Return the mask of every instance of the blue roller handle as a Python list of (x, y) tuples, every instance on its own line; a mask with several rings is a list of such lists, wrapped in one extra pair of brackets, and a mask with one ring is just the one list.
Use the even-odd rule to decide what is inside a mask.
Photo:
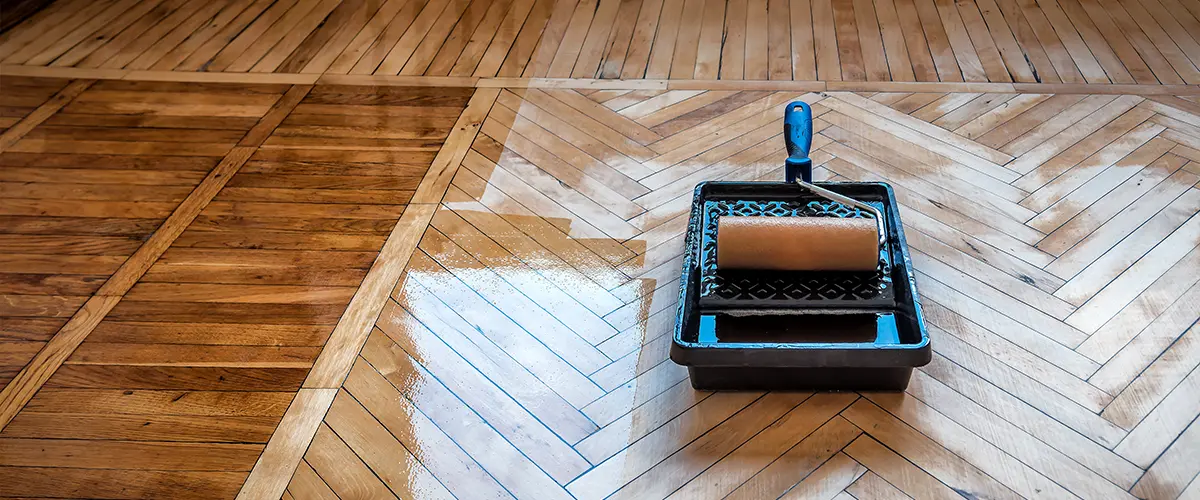
[(784, 135), (786, 147), (789, 156), (785, 163), (785, 177), (788, 183), (795, 182), (798, 175), (805, 182), (812, 182), (812, 164), (809, 156), (812, 140), (812, 113), (811, 108), (807, 103), (800, 101), (795, 101), (788, 104), (785, 111), (784, 124)]

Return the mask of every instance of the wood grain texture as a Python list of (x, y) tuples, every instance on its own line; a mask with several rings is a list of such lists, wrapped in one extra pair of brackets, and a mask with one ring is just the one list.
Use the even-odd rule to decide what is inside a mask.
[(172, 79), (171, 72), (199, 72), (215, 82), (226, 77), (219, 73), (246, 73), (257, 83), (311, 84), (323, 73), (391, 76), (705, 79), (746, 80), (894, 81), (1200, 84), (1200, 44), (1195, 39), (1200, 15), (1190, 1), (1168, 0), (1128, 6), (1118, 0), (1069, 0), (1049, 3), (1008, 0), (870, 2), (722, 0), (717, 2), (648, 0), (571, 2), (497, 0), (420, 3), (339, 1), (270, 3), (251, 0), (232, 0), (228, 5), (198, 9), (188, 2), (130, 1), (120, 9), (77, 3), (49, 9), (16, 25), (0, 41), (0, 63), (69, 69), (90, 68), (141, 79)]
[[(1196, 493), (1197, 272), (1200, 268), (1200, 104), (1196, 97), (1196, 8), (1179, 0), (719, 1), (229, 2), (221, 5), (125, 0), (101, 5), (67, 0), (0, 38), (0, 128), (15, 127), (78, 77), (97, 81), (20, 135), (0, 159), (0, 375), (23, 400), (0, 435), (2, 495), (77, 497), (235, 496), (257, 497), (588, 498), (955, 498), (1182, 498)], [(682, 240), (692, 188), (701, 180), (775, 180), (781, 175), (780, 107), (796, 98), (814, 105), (818, 179), (887, 181), (900, 200), (935, 353), (904, 394), (711, 394), (690, 389), (685, 369), (669, 362)], [(201, 205), (187, 196), (213, 183)]]
[(7, 382), (0, 394), (0, 421), (7, 425), (70, 355), (75, 349), (115, 305), (120, 300), (120, 296), (105, 296), (97, 295), (88, 300), (61, 329), (56, 332), (25, 365), (17, 375)]
[(468, 150), (493, 103), (500, 93), (500, 89), (485, 89), (476, 92), (463, 112), (459, 117), (445, 143), (434, 159), (428, 174), (423, 178), (411, 202), (415, 204), (439, 203), (455, 172)]
[(262, 452), (238, 494), (238, 498), (272, 498), (282, 495), (296, 468), (336, 394), (337, 389), (300, 389), (272, 435), (272, 439)]
[(349, 372), (354, 357), (365, 341), (375, 320), (386, 302), (387, 292), (403, 271), (406, 262), (415, 249), (421, 233), (433, 214), (434, 208), (427, 205), (411, 205), (399, 220), (381, 249), (377, 258), (331, 334), (325, 348), (313, 367), (304, 386), (308, 388), (335, 388), (340, 386)]
[[(401, 87), (246, 85), (111, 80), (97, 83), (20, 140), (61, 141), (55, 153), (32, 147), (0, 155), (11, 176), (4, 179), (3, 230), (18, 237), (0, 239), (7, 249), (0, 316), (5, 316), (2, 356), (6, 378), (16, 377), (3, 391), (5, 423), (19, 415), (0, 435), (0, 455), (13, 467), (38, 468), (36, 484), (60, 470), (68, 482), (83, 469), (120, 463), (133, 475), (196, 464), (194, 471), (230, 473), (210, 490), (219, 493), (249, 477), (245, 496), (282, 495), (349, 367), (335, 361), (355, 356), (434, 209), (430, 204), (407, 210), (407, 204), (474, 90)], [(328, 390), (299, 389), (326, 341), (334, 339), (316, 373), (341, 372)], [(207, 144), (226, 153), (214, 158), (205, 150), (173, 157), (135, 147), (148, 141), (174, 145)], [(118, 149), (90, 151), (97, 141), (134, 144), (135, 154)], [(158, 495), (167, 489), (131, 489), (135, 495)], [(65, 194), (77, 201), (55, 202)]]
[[(235, 148), (232, 143), (254, 125), (248, 120), (220, 124), (228, 133), (207, 133), (205, 118), (222, 119), (222, 109), (206, 108), (216, 116), (196, 114), (196, 101), (223, 102), (230, 106), (278, 100), (277, 89), (230, 86), (78, 81), (70, 84), (48, 104), (29, 115), (37, 120), (16, 144), (53, 142), (59, 145), (53, 153), (34, 148), (0, 154), (0, 161), (30, 175), (10, 180), (37, 183), (5, 192), (6, 206), (26, 206), (33, 210), (5, 211), (22, 222), (4, 231), (17, 238), (31, 231), (59, 236), (34, 236), (44, 240), (37, 247), (13, 248), (14, 252), (37, 255), (40, 262), (69, 273), (70, 269), (54, 264), (107, 255), (122, 261), (118, 267), (89, 267), (77, 269), (100, 285), (58, 332), (46, 332), (40, 353), (16, 364), (20, 369), (4, 389), (0, 422), (7, 424), (119, 301), (253, 153), (253, 148)], [(190, 144), (179, 139), (193, 129), (198, 133), (196, 139), (223, 158), (186, 154), (161, 162), (162, 171), (141, 175), (140, 171), (158, 163), (159, 155), (137, 148), (147, 138), (169, 146)], [(136, 123), (125, 120), (134, 110), (117, 107), (95, 108), (91, 104), (110, 102), (115, 98), (156, 102), (155, 116), (194, 116), (195, 122)], [(59, 287), (34, 279), (14, 296), (14, 303), (30, 304), (31, 299), (42, 297), (42, 302), (61, 293)], [(104, 229), (105, 225), (61, 225), (61, 215), (95, 217), (136, 223), (125, 229)], [(141, 177), (142, 199), (117, 187), (133, 177)], [(26, 306), (23, 315), (54, 317), (56, 312), (46, 308), (36, 314)], [(113, 149), (96, 151), (97, 136)], [(16, 267), (12, 270), (24, 274), (37, 269)], [(236, 96), (240, 88), (256, 95)], [(159, 137), (147, 137), (145, 133), (163, 132)], [(106, 234), (99, 242), (92, 234)], [(119, 240), (137, 244), (117, 245)], [(40, 222), (46, 229), (35, 229)]]
[(31, 131), (54, 114), (93, 84), (94, 80), (79, 80), (70, 83), (44, 103), (26, 115), (19, 121), (7, 127), (0, 136), (0, 153), (9, 149)]

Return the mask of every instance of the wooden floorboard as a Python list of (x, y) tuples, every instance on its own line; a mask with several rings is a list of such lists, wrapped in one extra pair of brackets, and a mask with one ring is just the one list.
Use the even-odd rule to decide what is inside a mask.
[[(236, 94), (242, 86), (198, 89), (186, 94), (180, 86), (131, 85), (118, 82), (100, 82), (57, 106), (12, 142), (0, 157), (4, 165), (4, 229), (6, 245), (5, 304), (6, 383), (126, 261), (205, 177), (258, 118), (229, 111), (243, 100), (278, 99), (273, 89), (245, 97)], [(15, 79), (5, 90), (13, 104), (28, 104), (68, 82)], [(227, 109), (204, 108), (194, 100), (221, 99), (229, 101)], [(104, 98), (120, 94), (132, 100), (127, 106)], [(35, 120), (36, 109), (24, 118)], [(13, 106), (14, 113), (28, 108)]]
[[(1195, 0), (300, 0), (294, 1), (58, 0), (0, 37), (0, 497), (103, 498), (828, 498), (1195, 498), (1200, 489), (1200, 158), (1200, 8)], [(899, 200), (934, 353), (903, 393), (711, 393), (691, 389), (686, 369), (669, 361), (688, 211), (696, 183), (708, 180), (779, 180), (783, 174), (782, 108), (798, 98), (815, 110), (813, 157), (818, 180), (888, 181)]]
[(1200, 84), (1200, 9), (1193, 0), (1159, 0), (1133, 3), (1116, 0), (1069, 0), (1045, 2), (1018, 0), (916, 1), (810, 0), (601, 0), (571, 1), (495, 0), (414, 2), (337, 0), (268, 2), (260, 0), (229, 0), (200, 7), (189, 1), (134, 0), (106, 5), (77, 0), (61, 0), (0, 35), (0, 63), (86, 69), (266, 73), (416, 75), (452, 77), (522, 77), (636, 79), (884, 81), (1145, 84)]
[[(95, 83), (22, 133), (0, 156), (4, 166), (5, 297), (4, 306), (5, 426), (0, 435), (0, 461), (27, 485), (44, 485), (59, 471), (67, 482), (94, 474), (84, 469), (117, 469), (133, 474), (174, 470), (220, 472), (184, 478), (145, 476), (146, 485), (176, 484), (201, 495), (236, 492), (263, 449), (408, 203), (474, 89), (210, 84), (106, 81)], [(65, 82), (5, 77), (17, 89), (8, 100), (20, 126)], [(170, 489), (138, 488), (134, 482), (125, 491), (134, 496), (157, 496)], [(385, 295), (395, 278), (380, 284)], [(104, 306), (91, 312), (85, 302)]]

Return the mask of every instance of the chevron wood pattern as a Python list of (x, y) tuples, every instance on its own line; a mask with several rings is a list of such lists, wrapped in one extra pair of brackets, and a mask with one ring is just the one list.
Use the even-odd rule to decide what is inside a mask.
[(21, 65), (132, 70), (514, 77), (735, 80), (796, 80), (1200, 84), (1200, 2), (1193, 0), (401, 0), (221, 0), (202, 2), (179, 0), (59, 0), (0, 37), (0, 63)]
[[(284, 494), (284, 498), (831, 498), (1195, 498), (1200, 492), (1200, 422), (1200, 187), (1200, 105), (1195, 98), (1168, 97), (950, 93), (826, 93), (509, 89), (500, 92), (466, 152), (440, 205)], [(888, 181), (899, 198), (935, 352), (932, 363), (916, 371), (906, 393), (711, 393), (692, 390), (685, 369), (668, 361), (686, 214), (696, 181), (781, 178), (781, 107), (795, 98), (812, 103), (817, 131), (813, 154), (819, 179)]]

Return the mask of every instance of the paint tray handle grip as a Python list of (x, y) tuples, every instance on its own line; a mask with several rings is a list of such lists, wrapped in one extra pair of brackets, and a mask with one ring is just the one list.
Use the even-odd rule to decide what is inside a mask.
[(803, 101), (793, 101), (786, 106), (784, 120), (784, 135), (786, 148), (789, 155), (785, 163), (785, 181), (794, 183), (797, 177), (806, 182), (812, 182), (812, 164), (809, 156), (813, 135), (812, 112), (811, 107)]

